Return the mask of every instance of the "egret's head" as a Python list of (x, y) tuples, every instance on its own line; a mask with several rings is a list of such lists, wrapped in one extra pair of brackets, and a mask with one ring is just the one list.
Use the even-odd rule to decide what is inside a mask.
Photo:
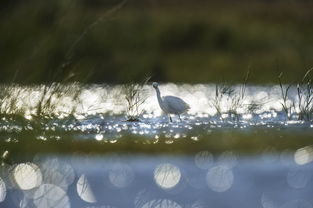
[(158, 88), (158, 83), (157, 82), (153, 82), (152, 86), (156, 89)]

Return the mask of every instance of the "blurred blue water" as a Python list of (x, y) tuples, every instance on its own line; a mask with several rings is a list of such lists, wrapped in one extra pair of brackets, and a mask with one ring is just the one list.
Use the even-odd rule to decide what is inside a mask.
[(42, 178), (38, 184), (31, 189), (26, 189), (33, 177), (40, 177), (28, 170), (24, 171), (22, 181), (18, 179), (19, 175), (12, 167), (8, 168), (9, 177), (2, 172), (1, 177), (7, 188), (6, 196), (0, 207), (73, 207), (77, 208), (84, 207), (156, 208), (189, 207), (195, 208), (216, 207), (261, 207), (265, 208), (286, 207), (312, 207), (313, 177), (313, 162), (302, 165), (295, 163), (293, 155), (287, 154), (267, 154), (246, 157), (237, 155), (231, 152), (227, 152), (214, 156), (204, 150), (193, 156), (173, 156), (159, 155), (155, 156), (135, 155), (79, 156), (75, 155), (68, 157), (38, 155), (29, 163), (23, 164), (35, 164)]

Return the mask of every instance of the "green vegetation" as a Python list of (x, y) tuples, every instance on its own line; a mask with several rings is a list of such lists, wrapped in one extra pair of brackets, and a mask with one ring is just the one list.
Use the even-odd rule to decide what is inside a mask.
[(58, 139), (57, 135), (46, 140), (36, 139), (38, 135), (32, 131), (24, 131), (21, 135), (24, 137), (20, 139), (13, 139), (9, 142), (5, 140), (0, 140), (1, 153), (7, 150), (13, 156), (27, 155), (41, 152), (42, 153), (74, 154), (72, 153), (97, 154), (123, 153), (152, 154), (194, 154), (203, 150), (207, 150), (215, 154), (221, 153), (225, 151), (232, 151), (238, 154), (259, 154), (270, 149), (272, 153), (279, 153), (285, 151), (292, 152), (302, 147), (312, 144), (312, 130), (284, 130), (278, 131), (275, 129), (257, 129), (244, 131), (239, 129), (215, 130), (209, 134), (200, 136), (195, 142), (191, 137), (177, 139), (161, 137), (157, 139), (133, 135), (126, 135), (114, 142), (110, 142), (110, 139), (101, 141), (77, 139), (74, 133), (68, 133), (62, 134), (62, 139)]
[(240, 82), (245, 71), (251, 69), (251, 82), (260, 83), (275, 83), (276, 75), (282, 70), (286, 76), (284, 82), (291, 82), (300, 77), (309, 68), (313, 66), (313, 29), (312, 25), (313, 13), (313, 3), (309, 1), (216, 1), (148, 1), (136, 0), (130, 1), (70, 0), (48, 0), (6, 1), (0, 5), (0, 82), (15, 81), (25, 83), (59, 81), (70, 75), (75, 80), (87, 79), (91, 82), (123, 83), (130, 80), (139, 81), (149, 74), (153, 80), (173, 82), (185, 82), (196, 83), (228, 81), (233, 82)]

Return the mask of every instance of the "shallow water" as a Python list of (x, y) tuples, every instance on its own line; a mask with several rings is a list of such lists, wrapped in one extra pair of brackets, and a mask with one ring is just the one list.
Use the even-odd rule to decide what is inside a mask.
[[(42, 86), (4, 86), (4, 91), (8, 91), (8, 95), (3, 98), (1, 108), (0, 132), (18, 132), (40, 128), (46, 131), (80, 132), (83, 138), (92, 138), (98, 140), (105, 138), (118, 138), (126, 134), (141, 135), (157, 138), (161, 136), (178, 138), (185, 137), (192, 132), (196, 134), (205, 134), (213, 129), (262, 127), (269, 128), (302, 128), (309, 129), (313, 127), (311, 120), (311, 112), (301, 120), (301, 109), (306, 103), (297, 96), (296, 85), (290, 89), (285, 104), (291, 109), (287, 115), (282, 106), (283, 100), (280, 87), (275, 85), (271, 86), (248, 86), (243, 89), (242, 85), (229, 86), (230, 91), (221, 93), (221, 88), (217, 97), (216, 86), (211, 84), (205, 85), (181, 85), (169, 84), (160, 86), (162, 95), (173, 95), (181, 97), (190, 105), (190, 110), (182, 116), (182, 122), (175, 115), (173, 123), (169, 122), (168, 116), (164, 115), (158, 105), (154, 90), (151, 86), (144, 86), (141, 91), (141, 97), (146, 101), (135, 110), (127, 110), (127, 104), (122, 86), (92, 85), (84, 85), (76, 84), (60, 85), (56, 84), (48, 87)], [(141, 122), (126, 122), (128, 116), (138, 115)], [(20, 119), (8, 117), (5, 115), (21, 115)]]
[[(98, 207), (173, 208), (238, 207), (261, 207), (265, 208), (288, 207), (312, 207), (312, 184), (313, 156), (312, 139), (313, 127), (311, 113), (303, 117), (301, 110), (306, 103), (297, 94), (296, 86), (291, 87), (285, 104), (291, 109), (287, 115), (282, 106), (283, 101), (280, 86), (230, 86), (231, 91), (217, 94), (215, 84), (183, 85), (168, 84), (159, 86), (162, 94), (182, 97), (192, 108), (182, 116), (182, 122), (175, 116), (173, 123), (163, 114), (158, 105), (154, 90), (151, 86), (144, 86), (141, 92), (146, 101), (135, 110), (128, 111), (122, 86), (92, 85), (83, 85), (76, 83), (67, 85), (37, 86), (2, 86), (1, 102), (0, 139), (1, 168), (0, 181), (0, 207)], [(140, 111), (139, 122), (127, 122), (127, 115), (132, 116)]]
[(153, 208), (157, 207), (168, 208), (192, 207), (196, 208), (215, 207), (262, 207), (266, 208), (285, 207), (312, 207), (312, 176), (313, 167), (312, 163), (299, 164), (294, 161), (293, 155), (282, 153), (249, 157), (239, 156), (230, 152), (226, 152), (214, 156), (207, 151), (202, 151), (192, 156), (182, 156), (178, 157), (165, 155), (154, 156), (142, 155), (121, 155), (99, 156), (77, 155), (69, 157), (63, 157), (36, 155), (33, 160), (26, 163), (15, 164), (9, 167), (9, 176), (2, 172), (1, 179), (0, 191), (1, 207), (120, 207)]

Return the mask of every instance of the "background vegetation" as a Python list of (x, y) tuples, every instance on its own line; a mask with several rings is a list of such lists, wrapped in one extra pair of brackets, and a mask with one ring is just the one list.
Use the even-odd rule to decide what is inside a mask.
[(242, 81), (242, 77), (249, 68), (251, 72), (250, 81), (257, 83), (268, 83), (277, 82), (277, 76), (282, 70), (284, 74), (284, 82), (291, 82), (303, 76), (304, 72), (313, 66), (313, 1), (279, 1), (243, 0), (213, 1), (195, 0), (191, 1), (141, 0), (118, 1), (108, 0), (3, 0), (0, 5), (0, 82), (34, 83), (65, 80), (85, 80), (98, 83), (121, 83), (131, 80), (139, 81), (150, 74), (153, 80), (168, 82), (187, 82), (191, 83), (227, 81), (238, 82)]

